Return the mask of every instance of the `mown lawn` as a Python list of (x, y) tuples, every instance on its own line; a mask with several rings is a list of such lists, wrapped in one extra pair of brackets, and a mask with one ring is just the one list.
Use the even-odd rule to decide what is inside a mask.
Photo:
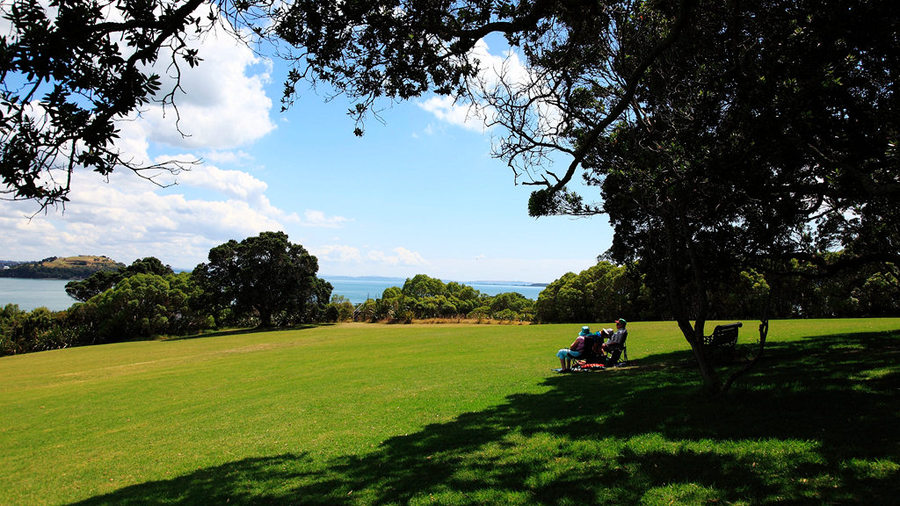
[[(900, 489), (900, 319), (772, 321), (768, 354), (755, 370), (722, 399), (707, 399), (699, 394), (697, 378), (683, 340), (672, 322), (629, 323), (629, 355), (639, 366), (596, 373), (556, 375), (554, 351), (570, 342), (581, 325), (511, 326), (394, 326), (353, 324), (273, 332), (235, 333), (181, 340), (136, 342), (0, 358), (0, 504), (245, 503), (462, 504), (505, 503), (810, 503), (896, 504)], [(755, 322), (745, 322), (740, 342), (754, 343)]]

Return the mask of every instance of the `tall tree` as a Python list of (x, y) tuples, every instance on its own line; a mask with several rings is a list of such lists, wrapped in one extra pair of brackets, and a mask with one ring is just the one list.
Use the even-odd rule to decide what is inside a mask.
[[(896, 262), (900, 248), (898, 157), (898, 17), (892, 1), (674, 0), (651, 2), (472, 1), (447, 4), (411, 0), (404, 2), (294, 2), (287, 9), (277, 32), (300, 52), (295, 79), (314, 76), (359, 100), (354, 113), (359, 119), (377, 98), (403, 99), (431, 90), (479, 102), (490, 108), (493, 124), (502, 128), (496, 154), (508, 161), (522, 183), (539, 186), (528, 203), (531, 215), (608, 213), (616, 231), (611, 258), (621, 262), (640, 260), (648, 286), (668, 295), (672, 313), (696, 357), (705, 383), (712, 392), (726, 388), (734, 378), (719, 378), (702, 345), (712, 295), (735, 281), (746, 268), (774, 275), (792, 260), (809, 263), (825, 273), (866, 262)], [(501, 33), (527, 64), (527, 73), (504, 73), (493, 79), (481, 79), (475, 43), (488, 33)], [(594, 204), (568, 188), (579, 172), (588, 184), (600, 187), (601, 204)], [(571, 161), (559, 173), (547, 166), (551, 155), (568, 154)], [(828, 250), (843, 248), (840, 263), (828, 263)], [(760, 342), (765, 343), (767, 326), (763, 309)]]
[[(810, 263), (826, 274), (867, 262), (897, 262), (900, 245), (896, 144), (898, 139), (897, 90), (900, 62), (893, 52), (900, 26), (889, 2), (814, 2), (758, 1), (733, 3), (706, 3), (682, 36), (648, 72), (629, 110), (589, 152), (587, 180), (601, 188), (604, 212), (608, 213), (616, 230), (612, 254), (617, 261), (640, 260), (650, 282), (669, 293), (670, 308), (698, 360), (706, 384), (712, 391), (727, 387), (735, 377), (719, 379), (703, 348), (704, 325), (712, 307), (711, 295), (734, 281), (736, 274), (747, 267), (777, 275), (791, 258)], [(624, 32), (619, 38), (622, 50), (637, 52), (649, 42), (646, 34), (665, 30), (667, 12), (652, 8), (645, 15), (655, 27)], [(827, 255), (834, 248), (844, 249), (844, 256)]]
[(316, 321), (329, 302), (332, 288), (330, 284), (316, 277), (318, 266), (316, 257), (309, 254), (302, 245), (290, 243), (286, 234), (282, 232), (263, 232), (259, 236), (247, 238), (240, 242), (231, 240), (210, 250), (208, 263), (199, 264), (193, 272), (193, 277), (210, 298), (212, 305), (222, 308), (229, 308), (235, 316), (257, 316), (262, 327)]

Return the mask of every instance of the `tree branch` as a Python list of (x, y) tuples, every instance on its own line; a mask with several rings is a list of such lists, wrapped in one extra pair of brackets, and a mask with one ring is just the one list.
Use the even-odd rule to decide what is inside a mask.
[(610, 111), (606, 118), (593, 128), (586, 138), (577, 148), (565, 174), (556, 185), (550, 187), (551, 192), (559, 191), (569, 182), (589, 151), (593, 148), (603, 131), (611, 125), (625, 110), (632, 101), (636, 92), (637, 87), (650, 65), (667, 49), (677, 41), (688, 21), (696, 4), (696, 0), (682, 0), (679, 7), (679, 12), (670, 32), (650, 53), (632, 73), (627, 81), (627, 85), (622, 96)]

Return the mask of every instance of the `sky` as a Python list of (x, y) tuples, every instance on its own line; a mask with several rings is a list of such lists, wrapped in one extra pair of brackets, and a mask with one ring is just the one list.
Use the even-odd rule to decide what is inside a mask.
[[(210, 249), (231, 239), (239, 241), (266, 231), (282, 231), (318, 258), (320, 275), (409, 277), (420, 273), (446, 280), (551, 282), (567, 272), (578, 272), (592, 266), (611, 244), (612, 233), (605, 215), (588, 218), (555, 217), (529, 218), (527, 200), (534, 187), (517, 185), (506, 163), (491, 156), (492, 139), (498, 134), (444, 97), (428, 95), (400, 104), (381, 103), (380, 122), (369, 117), (364, 137), (355, 137), (346, 99), (329, 100), (307, 89), (287, 112), (281, 112), (281, 92), (288, 68), (282, 62), (261, 57), (226, 36), (209, 36), (198, 42), (203, 63), (193, 69), (182, 68), (184, 94), (177, 96), (180, 136), (174, 111), (152, 106), (120, 123), (121, 149), (138, 160), (201, 159), (203, 163), (175, 176), (161, 174), (159, 182), (175, 183), (163, 189), (123, 169), (106, 178), (84, 170), (75, 174), (70, 203), (36, 215), (35, 203), (0, 201), (0, 260), (35, 260), (51, 256), (104, 255), (125, 264), (150, 255), (177, 269), (189, 270), (205, 260)], [(502, 51), (485, 43), (479, 47), (486, 59), (501, 60)]]

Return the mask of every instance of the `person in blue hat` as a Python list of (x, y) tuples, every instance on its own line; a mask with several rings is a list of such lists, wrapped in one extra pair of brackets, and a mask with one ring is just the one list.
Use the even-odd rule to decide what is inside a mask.
[(584, 346), (584, 338), (591, 333), (589, 326), (583, 326), (580, 332), (570, 347), (561, 349), (558, 351), (557, 356), (559, 358), (561, 366), (560, 372), (564, 372), (569, 371), (573, 360), (581, 356)]

